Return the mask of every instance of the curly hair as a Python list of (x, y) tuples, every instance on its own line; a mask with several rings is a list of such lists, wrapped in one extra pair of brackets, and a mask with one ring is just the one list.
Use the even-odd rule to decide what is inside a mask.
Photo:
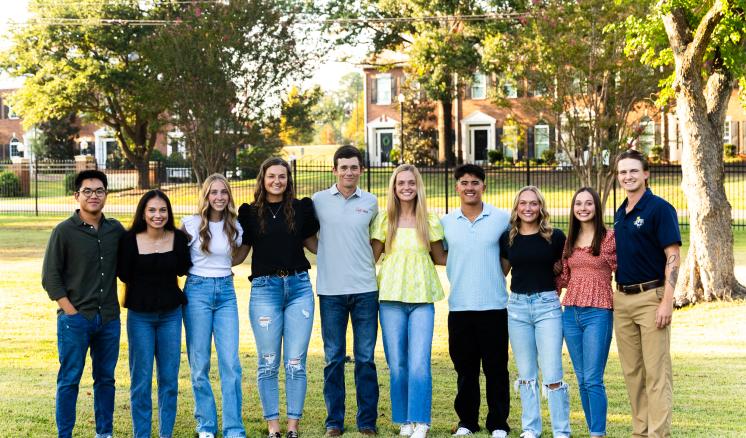
[(539, 232), (542, 237), (550, 243), (553, 230), (550, 221), (550, 215), (546, 207), (546, 203), (542, 193), (536, 186), (529, 185), (521, 188), (515, 197), (510, 217), (509, 232), (509, 245), (512, 246), (514, 239), (518, 234), (521, 223), (521, 220), (518, 215), (518, 208), (520, 197), (524, 192), (529, 191), (533, 192), (536, 196), (541, 206), (539, 216)]

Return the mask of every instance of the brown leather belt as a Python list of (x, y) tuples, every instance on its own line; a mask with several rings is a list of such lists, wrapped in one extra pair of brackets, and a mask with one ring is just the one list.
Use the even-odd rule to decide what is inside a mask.
[(617, 291), (627, 294), (635, 294), (643, 292), (652, 289), (660, 287), (664, 285), (664, 280), (652, 280), (654, 281), (645, 282), (636, 284), (626, 285), (617, 284)]

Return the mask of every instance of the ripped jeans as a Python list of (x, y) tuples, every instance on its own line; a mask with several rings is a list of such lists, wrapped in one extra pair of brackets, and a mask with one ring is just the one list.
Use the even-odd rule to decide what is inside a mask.
[(257, 384), (265, 421), (279, 419), (279, 368), (281, 357), (280, 352), (282, 347), (282, 358), (285, 371), (285, 383), (287, 419), (300, 419), (302, 415), (307, 387), (306, 370), (306, 359), (313, 323), (315, 302), (312, 288), (307, 271), (285, 277), (273, 276), (256, 277), (252, 281), (249, 309), (249, 316), (256, 344), (258, 357)]
[[(529, 294), (511, 293), (508, 302), (508, 324), (509, 336), (519, 375), (516, 384), (520, 390), (522, 409), (522, 423), (523, 431), (531, 431), (538, 437), (542, 431), (541, 414), (539, 393), (545, 394), (548, 400), (553, 436), (570, 436), (569, 409), (569, 396), (567, 384), (563, 380), (562, 357), (563, 336), (562, 313), (559, 299), (555, 290)], [(542, 373), (542, 391), (539, 390), (538, 377), (539, 367)]]

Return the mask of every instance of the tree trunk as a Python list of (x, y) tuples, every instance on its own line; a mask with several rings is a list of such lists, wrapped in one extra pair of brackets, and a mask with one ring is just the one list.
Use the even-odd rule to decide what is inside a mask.
[(146, 190), (151, 188), (149, 173), (149, 160), (138, 160), (132, 164), (134, 164), (137, 170), (137, 177), (138, 175), (137, 185), (138, 189)]
[(743, 296), (745, 291), (734, 276), (733, 234), (731, 224), (731, 206), (726, 197), (724, 186), (724, 173), (722, 135), (722, 121), (719, 129), (707, 115), (697, 110), (697, 106), (680, 92), (677, 98), (677, 111), (683, 136), (682, 173), (682, 187), (687, 200), (690, 220), (690, 247), (680, 274), (675, 293), (675, 305), (680, 306), (704, 301), (725, 300)]

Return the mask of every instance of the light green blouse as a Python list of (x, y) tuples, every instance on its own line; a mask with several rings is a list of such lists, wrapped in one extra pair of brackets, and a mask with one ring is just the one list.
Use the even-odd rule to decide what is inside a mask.
[[(434, 265), (427, 248), (422, 245), (418, 239), (414, 228), (399, 228), (389, 254), (385, 254), (378, 273), (379, 301), (396, 301), (408, 303), (431, 303), (444, 298), (444, 292)], [(371, 239), (375, 239), (385, 243), (387, 230), (387, 213), (382, 211), (378, 213), (371, 226)], [(436, 214), (428, 214), (429, 238), (432, 243), (444, 239), (444, 231)]]

